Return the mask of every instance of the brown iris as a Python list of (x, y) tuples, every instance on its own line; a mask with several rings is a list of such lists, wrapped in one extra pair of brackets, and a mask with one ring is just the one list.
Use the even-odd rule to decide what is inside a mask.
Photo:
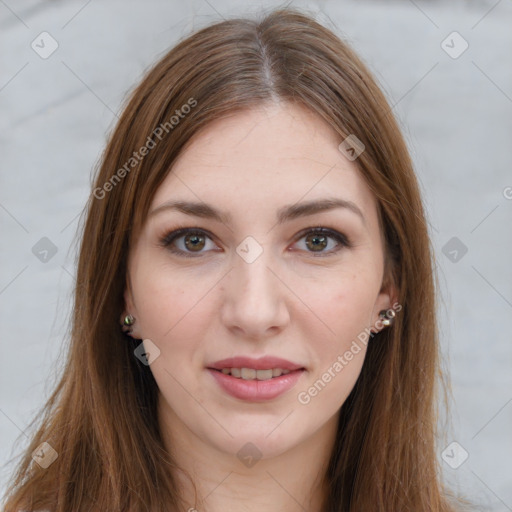
[(204, 235), (192, 233), (193, 234), (188, 234), (184, 236), (185, 245), (187, 249), (192, 250), (196, 252), (195, 249), (199, 251), (204, 247), (205, 243), (205, 239)]
[[(305, 240), (308, 247), (309, 248), (316, 252), (320, 251), (326, 247), (327, 245), (327, 236), (313, 233), (306, 236)], [(312, 245), (309, 244), (309, 241), (311, 241)]]

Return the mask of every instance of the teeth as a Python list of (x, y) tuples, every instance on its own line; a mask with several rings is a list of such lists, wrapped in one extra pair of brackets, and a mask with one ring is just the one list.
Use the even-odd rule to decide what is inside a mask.
[(241, 378), (245, 380), (252, 380), (256, 378), (257, 374), (259, 374), (260, 370), (251, 369), (247, 368), (241, 368)]
[(278, 377), (290, 373), (290, 370), (277, 368), (271, 369), (257, 370), (250, 368), (224, 368), (220, 371), (225, 375), (232, 374), (230, 375), (237, 378), (241, 378), (245, 380), (268, 380), (274, 377)]

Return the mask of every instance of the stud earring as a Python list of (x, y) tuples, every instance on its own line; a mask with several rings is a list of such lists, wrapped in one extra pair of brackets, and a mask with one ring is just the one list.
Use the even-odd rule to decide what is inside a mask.
[(383, 325), (387, 327), (391, 326), (393, 324), (396, 314), (394, 310), (393, 309), (390, 309), (386, 310), (382, 310), (379, 312), (379, 316), (381, 320)]
[(122, 328), (123, 332), (124, 332), (130, 335), (132, 332), (132, 327), (135, 321), (135, 319), (131, 314), (127, 314), (124, 318), (123, 320), (123, 324)]

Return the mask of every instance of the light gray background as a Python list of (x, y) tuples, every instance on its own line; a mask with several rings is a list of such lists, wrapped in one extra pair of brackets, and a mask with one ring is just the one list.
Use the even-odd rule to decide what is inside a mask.
[[(509, 1), (482, 1), (424, 2), (405, 0), (396, 2), (330, 1), (291, 4), (318, 13), (318, 18), (347, 40), (371, 68), (392, 105), (407, 138), (426, 203), (440, 278), (440, 326), (445, 370), (450, 374), (454, 396), (448, 430), (439, 452), (445, 478), (456, 491), (475, 501), (481, 510), (512, 511), (512, 347), (510, 329), (512, 317), (512, 229), (512, 6)], [(1, 172), (0, 201), (1, 242), (0, 279), (1, 344), (0, 371), (0, 465), (12, 457), (14, 443), (50, 391), (65, 343), (75, 269), (73, 241), (80, 213), (90, 192), (91, 176), (127, 92), (135, 86), (145, 70), (190, 30), (235, 14), (246, 14), (277, 2), (252, 2), (250, 7), (230, 0), (158, 1), (0, 1), (0, 158)], [(43, 60), (30, 45), (45, 30), (59, 43), (56, 52)], [(43, 237), (49, 238), (58, 250), (45, 264), (34, 255), (31, 248)], [(467, 451), (470, 457), (455, 470), (443, 460), (442, 450), (455, 440), (461, 446), (447, 451), (453, 461)], [(464, 43), (450, 33), (457, 31), (470, 46), (457, 58), (450, 57), (441, 45), (457, 53)], [(457, 255), (447, 243), (455, 236), (458, 240)], [(2, 467), (0, 479), (4, 485), (10, 468)], [(461, 243), (468, 249), (462, 258)]]

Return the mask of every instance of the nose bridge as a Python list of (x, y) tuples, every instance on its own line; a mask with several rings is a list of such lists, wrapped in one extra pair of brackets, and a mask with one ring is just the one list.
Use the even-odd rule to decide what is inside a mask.
[(233, 279), (239, 286), (236, 292), (241, 294), (239, 300), (244, 298), (249, 301), (269, 299), (276, 290), (277, 286), (276, 278), (270, 270), (273, 265), (271, 251), (267, 249), (265, 251), (259, 243), (256, 247), (253, 242), (249, 241), (241, 243), (237, 250), (237, 254), (234, 259)]
[(229, 277), (229, 282), (225, 290), (223, 318), (227, 326), (236, 327), (255, 337), (262, 336), (269, 328), (283, 325), (287, 318), (286, 310), (282, 295), (283, 291), (278, 278), (274, 275), (276, 264), (270, 250), (266, 250), (260, 245), (260, 249), (249, 240), (247, 245), (243, 242), (237, 249), (237, 254), (234, 255), (233, 267)]

